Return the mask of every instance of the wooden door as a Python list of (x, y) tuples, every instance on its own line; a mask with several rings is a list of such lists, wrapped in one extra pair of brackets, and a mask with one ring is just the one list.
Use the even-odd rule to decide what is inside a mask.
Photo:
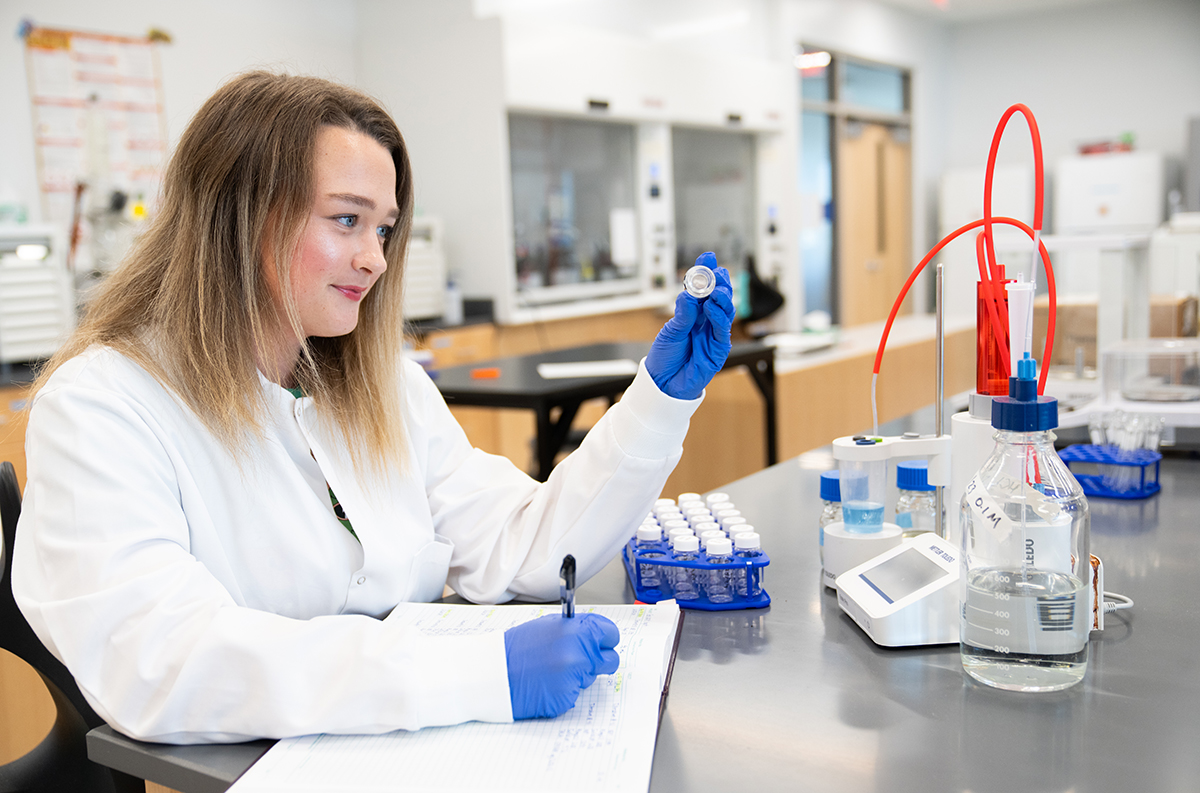
[[(849, 326), (885, 320), (911, 269), (911, 150), (908, 129), (850, 120), (841, 122), (836, 158), (837, 178), (835, 217), (838, 248), (837, 257), (840, 325)], [(902, 314), (912, 311), (910, 298), (902, 309)]]

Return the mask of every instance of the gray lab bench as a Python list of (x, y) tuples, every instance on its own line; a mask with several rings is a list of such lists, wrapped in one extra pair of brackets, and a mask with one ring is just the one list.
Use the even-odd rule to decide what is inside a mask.
[[(1092, 550), (1105, 561), (1107, 588), (1134, 598), (1136, 608), (1109, 616), (1108, 628), (1091, 641), (1091, 664), (1084, 682), (1067, 691), (1040, 695), (995, 691), (964, 679), (956, 646), (893, 650), (875, 646), (838, 608), (834, 594), (820, 586), (816, 540), (818, 473), (789, 460), (723, 488), (759, 529), (772, 563), (764, 580), (774, 603), (767, 610), (714, 613), (688, 611), (654, 759), (650, 792), (799, 791), (859, 792), (1016, 791), (1200, 791), (1200, 585), (1200, 460), (1168, 459), (1162, 465), (1163, 492), (1145, 501), (1092, 500)], [(133, 742), (102, 728), (88, 736), (94, 758), (189, 793), (221, 791), (266, 748), (266, 742), (236, 747), (159, 747)], [(631, 601), (622, 566), (616, 561), (580, 589), (580, 603)]]

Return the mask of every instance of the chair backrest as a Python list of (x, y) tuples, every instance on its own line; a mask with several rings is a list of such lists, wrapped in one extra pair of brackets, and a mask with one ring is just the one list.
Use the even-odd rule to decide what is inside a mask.
[(84, 699), (73, 677), (63, 664), (48, 651), (34, 633), (15, 602), (11, 584), (12, 561), (17, 524), (21, 507), (21, 495), (15, 470), (10, 462), (0, 463), (0, 522), (3, 528), (4, 554), (3, 580), (0, 584), (0, 646), (26, 662), (40, 675), (53, 699), (57, 710), (56, 720), (47, 736), (34, 750), (6, 765), (0, 766), (0, 792), (25, 791), (111, 793), (115, 790), (113, 775), (105, 768), (87, 760), (86, 737), (87, 730), (105, 723)]

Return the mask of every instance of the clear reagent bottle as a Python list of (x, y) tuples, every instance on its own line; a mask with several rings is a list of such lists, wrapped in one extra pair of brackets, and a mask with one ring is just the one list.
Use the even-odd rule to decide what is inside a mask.
[(1090, 591), (1089, 508), (1081, 487), (1054, 450), (1052, 430), (1058, 423), (1056, 399), (1037, 396), (1037, 363), (1026, 352), (1009, 381), (1009, 397), (995, 397), (992, 407), (992, 426), (997, 430), (992, 454), (966, 488), (961, 505), (964, 574), (961, 583), (960, 649), (964, 669), (972, 678), (995, 688), (1024, 691), (1054, 691), (1079, 683), (1086, 673), (1091, 622)]
[(820, 497), (822, 501), (822, 511), (819, 521), (819, 553), (822, 566), (824, 562), (824, 533), (825, 527), (833, 523), (842, 522), (842, 513), (839, 480), (839, 469), (832, 470), (823, 472), (820, 476)]
[(924, 460), (908, 460), (898, 462), (896, 467), (899, 496), (895, 509), (897, 525), (901, 527), (904, 537), (911, 537), (921, 533), (935, 531), (938, 525), (936, 513), (935, 487), (928, 484), (928, 462)]

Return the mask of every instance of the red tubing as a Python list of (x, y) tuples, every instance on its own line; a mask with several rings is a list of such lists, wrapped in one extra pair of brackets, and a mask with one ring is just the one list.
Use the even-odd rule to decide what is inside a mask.
[[(948, 244), (966, 232), (984, 225), (985, 221), (981, 219), (966, 224), (940, 240), (926, 255), (914, 269), (903, 286), (889, 314), (880, 342), (874, 362), (873, 373), (877, 375), (880, 371), (883, 354), (890, 331), (900, 307), (912, 285), (928, 263)], [(1047, 277), (1050, 307), (1045, 348), (1043, 360), (1050, 360), (1053, 347), (1056, 319), (1056, 287), (1049, 255), (1045, 245), (1039, 239), (1039, 250)], [(992, 222), (1015, 227), (1023, 231), (1032, 239), (1035, 231), (1020, 220), (1006, 217), (993, 217)], [(1043, 366), (1039, 378), (1039, 394), (1043, 393), (1048, 372), (1048, 367)]]
[[(976, 237), (977, 260), (981, 282), (984, 286), (984, 292), (991, 298), (986, 301), (989, 318), (997, 341), (1000, 345), (1002, 352), (1009, 346), (1008, 329), (999, 319), (999, 311), (1002, 299), (997, 294), (997, 287), (995, 283), (995, 278), (990, 277), (989, 273), (994, 273), (996, 268), (985, 263), (984, 247), (986, 232), (980, 232)], [(1006, 378), (1011, 374), (1010, 365), (1006, 357), (1001, 353), (1000, 360), (1002, 369)], [(985, 226), (988, 221), (985, 217)]]
[[(920, 262), (906, 281), (888, 317), (874, 363), (874, 375), (879, 373), (886, 342), (896, 315), (912, 284), (930, 260), (948, 243), (969, 230), (983, 225), (983, 253), (977, 250), (980, 276), (984, 291), (990, 298), (987, 302), (989, 316), (998, 340), (1008, 339), (1008, 331), (999, 321), (999, 289), (1004, 288), (991, 277), (997, 266), (993, 232), (993, 224), (998, 223), (1018, 227), (1033, 239), (1037, 237), (1039, 252), (1046, 272), (1049, 295), (1049, 308), (1046, 343), (1039, 378), (1038, 393), (1043, 395), (1051, 358), (1056, 322), (1056, 288), (1048, 252), (1039, 239), (1043, 223), (1044, 193), (1044, 169), (1040, 133), (1033, 113), (1025, 104), (1017, 103), (1007, 109), (996, 128), (990, 148), (985, 175), (983, 219), (966, 224), (939, 241)], [(1030, 131), (1035, 167), (1035, 197), (1033, 228), (1013, 218), (992, 216), (992, 187), (997, 154), (1004, 130), (1010, 118), (1019, 111), (1025, 118)], [(1011, 372), (1011, 363), (1005, 367), (1006, 374)]]

